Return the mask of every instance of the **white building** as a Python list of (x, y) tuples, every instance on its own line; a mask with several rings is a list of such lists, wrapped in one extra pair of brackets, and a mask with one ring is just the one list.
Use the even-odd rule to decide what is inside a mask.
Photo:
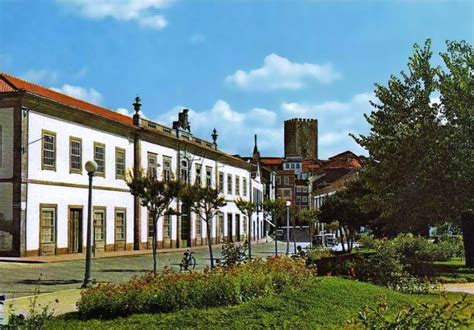
[[(84, 167), (85, 161), (94, 160), (100, 165), (94, 180), (93, 200), (94, 242), (96, 252), (147, 249), (151, 248), (149, 217), (147, 212), (130, 193), (124, 180), (126, 172), (144, 168), (162, 177), (179, 176), (193, 183), (198, 180), (203, 184), (209, 184), (220, 189), (227, 200), (227, 204), (212, 225), (212, 243), (218, 243), (227, 240), (242, 241), (247, 239), (248, 219), (241, 214), (234, 202), (237, 198), (254, 199), (261, 195), (262, 187), (259, 176), (252, 178), (252, 165), (217, 149), (217, 145), (192, 136), (187, 125), (186, 111), (180, 114), (180, 119), (170, 128), (140, 118), (137, 112), (133, 119), (115, 112), (50, 90), (0, 72), (0, 256), (28, 256), (79, 253), (85, 250), (88, 186), (88, 177)], [(205, 225), (196, 215), (185, 212), (180, 216), (164, 216), (158, 223), (158, 247), (171, 248), (205, 245), (207, 239)], [(253, 218), (253, 240), (264, 237), (262, 214)], [(140, 106), (138, 100), (134, 104), (138, 112)]]

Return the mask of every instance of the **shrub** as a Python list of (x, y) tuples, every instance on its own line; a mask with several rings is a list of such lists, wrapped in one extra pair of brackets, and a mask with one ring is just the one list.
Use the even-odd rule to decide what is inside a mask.
[(223, 257), (224, 262), (222, 263), (226, 266), (233, 266), (240, 263), (243, 263), (246, 257), (246, 252), (248, 248), (248, 244), (246, 243), (243, 245), (236, 245), (233, 243), (225, 243), (222, 247), (222, 251), (221, 253)]
[(357, 317), (352, 320), (347, 322), (347, 327), (352, 328), (389, 329), (442, 329), (467, 328), (474, 324), (473, 319), (473, 304), (466, 301), (466, 294), (461, 299), (451, 304), (442, 294), (440, 303), (432, 304), (423, 303), (411, 306), (404, 306), (394, 317), (388, 315), (389, 308), (385, 297), (381, 297), (376, 307), (374, 308), (366, 306), (363, 310), (359, 312)]
[(301, 288), (313, 274), (315, 270), (305, 267), (303, 260), (295, 260), (285, 257), (269, 257), (266, 262), (259, 260), (254, 261), (238, 266), (188, 273), (177, 273), (169, 271), (158, 275), (149, 274), (131, 279), (129, 282), (121, 284), (100, 284), (82, 292), (78, 307), (79, 315), (84, 318), (108, 318), (127, 315), (134, 313), (147, 313), (168, 312), (188, 308), (201, 308), (231, 305), (257, 297), (281, 292), (290, 288)]
[(362, 247), (369, 249), (375, 249), (379, 240), (375, 239), (373, 235), (365, 233), (361, 233), (359, 236), (359, 240), (358, 241)]

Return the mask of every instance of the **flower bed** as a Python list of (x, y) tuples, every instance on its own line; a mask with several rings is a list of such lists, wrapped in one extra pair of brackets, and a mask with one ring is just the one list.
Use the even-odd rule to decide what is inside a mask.
[(136, 277), (124, 284), (100, 284), (84, 291), (78, 304), (78, 310), (81, 318), (109, 318), (137, 313), (146, 313), (169, 312), (187, 308), (200, 308), (233, 305), (253, 298), (281, 292), (289, 288), (300, 288), (314, 275), (314, 270), (305, 266), (303, 260), (295, 260), (284, 257), (271, 257), (265, 262), (260, 260), (239, 266), (202, 272), (184, 273), (166, 272), (158, 275), (148, 274), (141, 277)]

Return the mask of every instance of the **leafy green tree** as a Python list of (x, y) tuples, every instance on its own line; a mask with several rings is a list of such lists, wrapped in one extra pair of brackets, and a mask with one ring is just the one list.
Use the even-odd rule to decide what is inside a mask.
[(371, 133), (366, 136), (355, 137), (356, 141), (369, 152), (367, 164), (362, 174), (363, 178), (371, 192), (371, 204), (379, 209), (386, 225), (397, 231), (417, 231), (449, 221), (455, 224), (460, 224), (463, 231), (466, 260), (466, 266), (474, 267), (474, 199), (473, 194), (474, 176), (474, 48), (466, 42), (447, 42), (447, 52), (440, 54), (445, 66), (431, 66), (432, 57), (431, 44), (428, 39), (423, 48), (415, 44), (413, 54), (409, 59), (407, 72), (401, 72), (401, 77), (391, 76), (386, 87), (377, 83), (375, 93), (379, 101), (371, 103), (375, 110), (366, 118), (371, 126)]
[(212, 225), (212, 221), (220, 212), (220, 208), (227, 204), (224, 197), (219, 193), (218, 189), (215, 189), (209, 186), (205, 187), (197, 185), (186, 185), (181, 188), (180, 195), (182, 202), (190, 207), (191, 211), (198, 215), (206, 224), (207, 240), (211, 264), (211, 268), (214, 268), (214, 262), (212, 246), (212, 237), (211, 233)]
[(283, 217), (285, 213), (286, 203), (284, 199), (278, 198), (273, 200), (271, 199), (267, 199), (263, 201), (262, 206), (265, 217), (270, 217), (274, 225), (275, 241), (275, 255), (278, 255), (278, 244), (276, 235), (276, 231), (278, 223), (278, 219)]
[(312, 243), (312, 238), (314, 226), (316, 223), (318, 219), (318, 211), (314, 209), (301, 209), (299, 212), (298, 216), (301, 222), (305, 223), (308, 225), (308, 229), (309, 241), (311, 245)]
[(179, 181), (171, 180), (159, 180), (154, 176), (148, 175), (145, 171), (141, 170), (134, 174), (130, 172), (127, 178), (126, 182), (130, 189), (132, 195), (138, 198), (140, 203), (144, 207), (146, 207), (153, 220), (153, 237), (152, 242), (153, 264), (153, 271), (156, 275), (157, 265), (157, 225), (159, 218), (166, 214), (177, 214), (177, 211), (170, 206), (173, 200), (177, 197), (182, 185)]
[(251, 261), (252, 256), (251, 252), (252, 226), (252, 216), (257, 210), (257, 205), (255, 202), (244, 200), (240, 198), (236, 200), (235, 204), (244, 215), (247, 216), (248, 220), (248, 257)]
[(336, 221), (342, 234), (341, 240), (343, 252), (347, 246), (348, 252), (352, 251), (353, 243), (357, 233), (362, 226), (366, 226), (372, 222), (378, 215), (375, 211), (367, 211), (360, 207), (359, 201), (366, 197), (368, 191), (358, 179), (347, 184), (345, 188), (328, 197), (321, 206), (318, 216), (318, 221), (330, 224)]

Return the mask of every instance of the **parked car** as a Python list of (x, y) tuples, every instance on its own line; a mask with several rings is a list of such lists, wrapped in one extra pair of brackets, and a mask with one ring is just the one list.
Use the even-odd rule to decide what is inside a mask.
[[(336, 245), (337, 243), (337, 241), (335, 235), (330, 233), (326, 233), (328, 234), (324, 234), (324, 240), (325, 244), (324, 245), (327, 247), (332, 247)], [(323, 238), (323, 234), (318, 234), (313, 236), (313, 245), (316, 246), (323, 246)]]

